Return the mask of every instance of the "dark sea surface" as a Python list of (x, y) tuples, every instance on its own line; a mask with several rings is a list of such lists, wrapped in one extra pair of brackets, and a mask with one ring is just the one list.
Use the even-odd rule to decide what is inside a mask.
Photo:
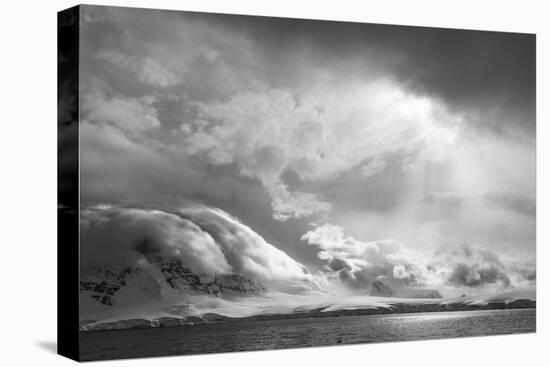
[(349, 344), (399, 341), (523, 333), (536, 332), (536, 309), (510, 309), (504, 310), (444, 312), (315, 318), (255, 321), (236, 321), (224, 323), (158, 328), (80, 332), (81, 360), (111, 359), (139, 357), (244, 351)]

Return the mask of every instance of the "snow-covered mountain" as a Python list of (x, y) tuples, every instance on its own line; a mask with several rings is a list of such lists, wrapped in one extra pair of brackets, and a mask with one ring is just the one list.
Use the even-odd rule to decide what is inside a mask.
[(394, 297), (394, 291), (388, 286), (382, 282), (378, 280), (372, 282), (368, 290), (367, 289), (367, 294), (371, 296), (390, 297)]
[(371, 283), (371, 284), (367, 292), (368, 296), (383, 297), (406, 298), (427, 299), (443, 298), (437, 290), (421, 288), (409, 287), (402, 284), (398, 281), (393, 280), (387, 279), (379, 279)]
[(211, 275), (197, 274), (185, 266), (180, 260), (174, 259), (169, 260), (157, 259), (153, 262), (143, 262), (137, 265), (119, 270), (98, 269), (82, 274), (80, 282), (81, 300), (88, 301), (92, 299), (105, 306), (120, 306), (128, 302), (138, 302), (157, 301), (173, 299), (180, 300), (187, 296), (204, 295), (227, 299), (234, 297), (238, 297), (261, 294), (267, 290), (260, 282), (246, 278), (237, 274)]

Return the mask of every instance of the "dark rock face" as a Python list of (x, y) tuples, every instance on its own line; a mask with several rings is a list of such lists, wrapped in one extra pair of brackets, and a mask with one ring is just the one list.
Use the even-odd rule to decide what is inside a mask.
[(202, 314), (202, 318), (205, 322), (210, 323), (222, 322), (230, 320), (232, 320), (232, 318), (214, 313), (207, 313), (203, 315)]
[(265, 292), (267, 290), (260, 282), (249, 279), (236, 274), (230, 274), (216, 277), (213, 283), (220, 291), (222, 294), (231, 295), (258, 294)]
[(518, 299), (511, 302), (507, 303), (507, 308), (512, 308), (516, 309), (523, 308), (535, 308), (536, 304), (535, 301), (530, 300), (526, 299)]
[(437, 299), (442, 298), (441, 294), (436, 290), (431, 289), (409, 288), (397, 287), (399, 288), (395, 289), (380, 280), (375, 280), (371, 285), (367, 291), (368, 295), (376, 297), (385, 297), (406, 298), (429, 299)]
[(427, 290), (422, 290), (417, 293), (413, 298), (433, 299), (437, 299), (442, 298), (441, 294), (436, 290), (435, 290), (425, 289)]
[(386, 307), (375, 307), (329, 311), (324, 311), (325, 307), (315, 309), (307, 311), (281, 314), (263, 314), (240, 318), (233, 318), (213, 313), (207, 313), (200, 316), (172, 317), (164, 317), (152, 320), (138, 319), (123, 320), (114, 322), (102, 323), (97, 323), (93, 320), (85, 320), (80, 322), (80, 331), (108, 330), (153, 327), (175, 327), (202, 324), (240, 321), (295, 319), (372, 315), (414, 313), (439, 312), (468, 311), (504, 309), (536, 308), (536, 301), (525, 299), (519, 299), (509, 302), (505, 302), (497, 300), (488, 302), (484, 304), (474, 304), (467, 302), (441, 303), (434, 301), (430, 303), (394, 303)]
[(157, 327), (167, 327), (180, 326), (185, 324), (185, 320), (181, 318), (165, 317), (154, 320), (157, 322)]
[(232, 320), (232, 318), (213, 313), (207, 313), (200, 317), (196, 316), (178, 317), (165, 317), (149, 320), (140, 318), (136, 319), (121, 320), (117, 321), (97, 323), (93, 320), (85, 320), (80, 322), (79, 329), (81, 331), (117, 330), (126, 329), (154, 328), (161, 327), (174, 327), (196, 325), (210, 323), (218, 323)]
[(91, 297), (95, 299), (99, 302), (106, 305), (113, 305), (112, 296), (121, 289), (121, 287), (126, 286), (127, 280), (128, 277), (140, 272), (140, 269), (128, 268), (124, 268), (119, 274), (108, 270), (100, 270), (88, 275), (90, 277), (86, 279), (81, 279), (80, 284), (80, 292), (87, 291), (91, 293)]
[(145, 328), (149, 328), (154, 326), (152, 322), (148, 320), (142, 319), (130, 319), (126, 320), (123, 320), (115, 322), (101, 323), (96, 324), (92, 326), (88, 325), (81, 325), (80, 328), (81, 331), (104, 330), (134, 329)]
[(388, 286), (382, 282), (377, 280), (372, 283), (368, 291), (367, 290), (367, 294), (371, 296), (384, 297), (390, 297), (394, 296), (394, 293), (392, 289)]
[(160, 261), (154, 265), (161, 269), (160, 270), (165, 281), (169, 287), (182, 293), (203, 294), (211, 294), (219, 297), (219, 290), (210, 282), (201, 280), (201, 277), (188, 268), (184, 267), (181, 261), (177, 260), (172, 260), (166, 262)]
[(81, 293), (92, 298), (105, 305), (111, 306), (116, 304), (116, 294), (139, 276), (145, 276), (148, 282), (155, 283), (157, 288), (166, 287), (177, 293), (186, 294), (212, 295), (216, 297), (227, 298), (261, 294), (267, 290), (261, 283), (236, 274), (213, 276), (199, 275), (183, 265), (181, 261), (177, 260), (164, 261), (160, 259), (156, 260), (151, 266), (160, 272), (161, 276), (156, 278), (147, 275), (147, 271), (139, 267), (130, 267), (118, 272), (106, 270), (101, 270), (81, 276), (80, 287)]
[(211, 277), (205, 276), (201, 276), (184, 267), (180, 260), (171, 260), (173, 261), (160, 263), (161, 270), (168, 284), (175, 289), (190, 290), (202, 294), (211, 294), (218, 297), (259, 294), (265, 292), (266, 288), (260, 283), (236, 274), (223, 275)]

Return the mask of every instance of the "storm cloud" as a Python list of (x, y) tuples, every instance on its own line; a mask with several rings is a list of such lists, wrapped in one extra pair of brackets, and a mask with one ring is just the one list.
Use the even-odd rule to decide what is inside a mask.
[(535, 278), (535, 265), (531, 262), (514, 259), (501, 260), (499, 256), (491, 251), (469, 246), (460, 246), (457, 250), (438, 248), (428, 253), (420, 254), (411, 251), (395, 240), (387, 240), (368, 242), (362, 242), (344, 234), (342, 227), (326, 224), (306, 233), (302, 239), (309, 245), (319, 247), (318, 257), (326, 261), (325, 274), (331, 280), (339, 280), (349, 288), (364, 291), (377, 279), (384, 279), (386, 283), (399, 287), (435, 287), (444, 290), (443, 284), (455, 289), (445, 289), (443, 293), (447, 296), (456, 295), (465, 289), (469, 293), (486, 292), (488, 286), (501, 290), (513, 288), (521, 288), (532, 284)]
[(141, 260), (151, 261), (151, 257), (157, 256), (163, 259), (180, 259), (183, 264), (199, 274), (216, 275), (233, 273), (259, 280), (273, 289), (291, 292), (298, 292), (317, 288), (312, 275), (307, 268), (264, 240), (261, 236), (235, 218), (220, 210), (196, 205), (176, 209), (171, 212), (158, 209), (119, 207), (103, 204), (84, 209), (81, 216), (82, 260), (81, 268), (85, 271), (102, 266), (109, 266), (115, 269), (134, 265)]
[[(361, 290), (380, 275), (413, 285), (476, 290), (527, 286), (536, 281), (534, 265), (536, 212), (535, 109), (535, 35), (243, 16), (83, 6), (81, 26), (81, 108), (80, 113), (81, 201), (92, 229), (87, 235), (102, 251), (89, 251), (90, 264), (103, 255), (112, 241), (92, 239), (106, 232), (119, 239), (110, 260), (132, 262), (141, 256), (133, 247), (140, 239), (109, 227), (108, 222), (124, 228), (140, 222), (162, 250), (176, 251), (199, 271), (212, 272), (242, 272), (264, 279), (285, 279), (288, 284), (306, 279)], [(188, 202), (203, 204), (202, 211), (179, 210)], [(499, 263), (486, 260), (481, 253), (498, 254)], [(472, 247), (475, 256), (465, 256), (464, 246)], [(97, 210), (100, 203), (110, 203), (110, 209)]]
[(475, 287), (486, 284), (492, 284), (500, 282), (506, 287), (510, 285), (510, 278), (498, 268), (494, 266), (478, 269), (471, 267), (465, 264), (459, 263), (454, 266), (452, 272), (447, 280), (450, 284), (461, 286)]
[[(286, 61), (305, 47), (311, 60), (315, 65), (337, 61), (346, 66), (360, 64), (365, 72), (375, 72), (391, 75), (412, 92), (440, 99), (454, 111), (467, 112), (467, 122), (477, 129), (502, 133), (510, 129), (514, 132), (525, 130), (532, 132), (535, 128), (535, 56), (536, 40), (535, 35), (529, 34), (433, 28), (338, 22), (333, 22), (329, 25), (312, 20), (251, 17), (224, 17), (212, 14), (212, 17), (226, 25), (243, 31), (252, 28), (256, 31), (250, 36), (273, 51), (267, 53), (278, 61)], [(297, 77), (291, 73), (289, 79)]]

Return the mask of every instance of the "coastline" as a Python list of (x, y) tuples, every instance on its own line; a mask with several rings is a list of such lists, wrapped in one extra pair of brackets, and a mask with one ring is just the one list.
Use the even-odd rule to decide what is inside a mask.
[(423, 302), (397, 302), (388, 304), (388, 307), (375, 307), (328, 310), (329, 306), (319, 307), (310, 310), (297, 312), (260, 314), (243, 317), (230, 317), (215, 313), (207, 313), (197, 316), (175, 317), (161, 317), (153, 319), (129, 319), (110, 322), (98, 322), (94, 320), (84, 320), (80, 322), (79, 331), (84, 332), (151, 328), (172, 327), (182, 327), (196, 325), (249, 321), (255, 321), (316, 318), (394, 314), (428, 313), (435, 312), (478, 311), (513, 309), (536, 309), (536, 301), (529, 299), (517, 299), (512, 301), (502, 300), (491, 300), (484, 303), (458, 302)]

